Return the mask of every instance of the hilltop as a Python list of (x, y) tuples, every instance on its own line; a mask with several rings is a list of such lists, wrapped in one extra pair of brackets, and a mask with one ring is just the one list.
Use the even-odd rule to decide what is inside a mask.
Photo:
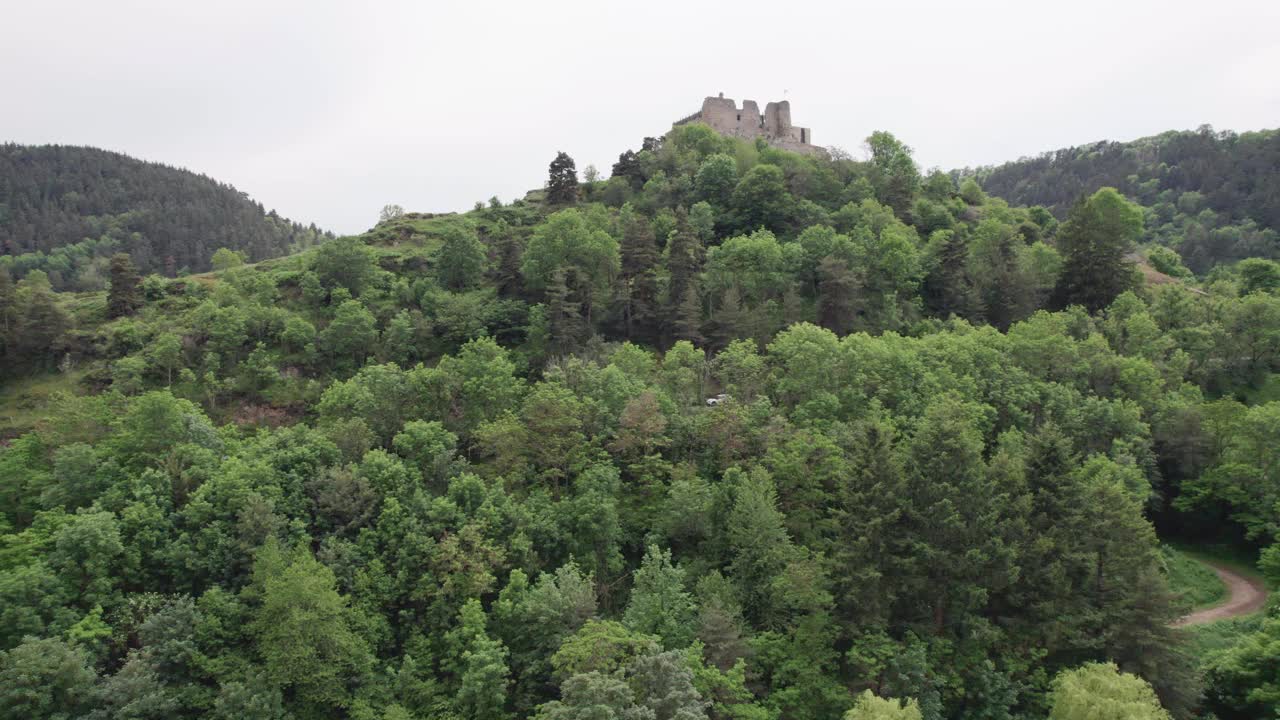
[(56, 289), (99, 289), (105, 286), (107, 257), (125, 251), (143, 272), (172, 276), (182, 272), (208, 271), (212, 254), (219, 247), (241, 252), (253, 262), (298, 251), (329, 237), (323, 230), (284, 219), (229, 185), (189, 171), (96, 148), (57, 145), (31, 146), (0, 144), (0, 264), (18, 278), (35, 269), (44, 271)]
[[(174, 278), (142, 274), (118, 256), (107, 291), (59, 292), (36, 270), (14, 283), (0, 268), (0, 433), (0, 694), (23, 717), (40, 701), (65, 715), (212, 717), (505, 720), (604, 717), (758, 720), (1044, 718), (1059, 708), (1120, 701), (1128, 718), (1262, 717), (1277, 624), (1249, 617), (1213, 656), (1191, 656), (1175, 620), (1224, 589), (1196, 562), (1162, 547), (1155, 527), (1230, 543), (1280, 571), (1274, 448), (1280, 423), (1280, 264), (1254, 257), (1196, 277), (1170, 248), (1144, 241), (1147, 209), (1107, 187), (1056, 216), (1046, 206), (1014, 206), (971, 178), (920, 172), (907, 145), (886, 131), (871, 135), (869, 160), (795, 153), (689, 122), (620, 155), (608, 179), (581, 180), (567, 153), (551, 161), (544, 191), (454, 214), (386, 213), (371, 231), (255, 263), (222, 252), (217, 270)], [(1132, 258), (1145, 256), (1176, 274), (1138, 273)]]
[(1105, 186), (1114, 187), (1146, 207), (1146, 240), (1175, 249), (1193, 272), (1203, 273), (1217, 265), (1251, 257), (1280, 258), (1280, 146), (1280, 129), (1241, 133), (1216, 131), (1206, 126), (1194, 131), (1173, 131), (1129, 142), (1104, 141), (1050, 152), (1000, 165), (956, 172), (957, 177), (975, 177), (986, 191), (1018, 205), (1043, 205), (1062, 218), (1077, 199)]

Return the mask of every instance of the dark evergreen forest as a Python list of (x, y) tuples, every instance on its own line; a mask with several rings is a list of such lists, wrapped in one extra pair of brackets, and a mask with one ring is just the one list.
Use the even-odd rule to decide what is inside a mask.
[(18, 280), (33, 268), (43, 271), (56, 289), (100, 289), (105, 286), (107, 258), (118, 252), (128, 253), (140, 271), (172, 277), (180, 273), (207, 271), (213, 251), (223, 247), (242, 253), (253, 262), (305, 249), (326, 238), (326, 234), (313, 225), (304, 226), (271, 213), (233, 187), (195, 173), (94, 148), (65, 146), (26, 146), (7, 144), (0, 146), (0, 263)]

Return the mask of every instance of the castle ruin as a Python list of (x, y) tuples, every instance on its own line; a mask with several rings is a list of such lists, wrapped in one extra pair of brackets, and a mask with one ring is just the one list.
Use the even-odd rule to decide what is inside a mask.
[(673, 123), (673, 127), (694, 122), (706, 124), (723, 135), (747, 139), (763, 138), (770, 145), (793, 152), (812, 155), (827, 155), (824, 149), (811, 144), (811, 132), (809, 128), (792, 126), (789, 101), (768, 102), (762, 115), (755, 100), (744, 100), (740, 110), (733, 99), (725, 98), (721, 92), (718, 97), (705, 97), (700, 111)]

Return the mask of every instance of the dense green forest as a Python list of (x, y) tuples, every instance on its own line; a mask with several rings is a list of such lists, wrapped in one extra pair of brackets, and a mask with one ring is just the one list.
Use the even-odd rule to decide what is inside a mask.
[(1256, 720), (1276, 712), (1280, 621), (1273, 606), (1216, 653), (1198, 654), (1172, 622), (1198, 601), (1178, 594), (1156, 531), (1188, 541), (1215, 540), (1256, 555), (1273, 582), (1280, 576), (1280, 264), (1258, 257), (1181, 279), (1139, 271), (1133, 250), (1149, 238), (1147, 210), (1110, 186), (1074, 198), (1063, 211), (1009, 205), (972, 179), (919, 171), (908, 147), (886, 132), (871, 136), (869, 160), (809, 158), (728, 138), (693, 123), (622, 154), (607, 181), (558, 155), (544, 189), (507, 205), (495, 198), (462, 215), (388, 212), (372, 231), (253, 265), (218, 249), (218, 272), (172, 279), (141, 273), (126, 254), (111, 258), (107, 292), (56, 293), (42, 271), (0, 280), (6, 386), (58, 388), (39, 398), (9, 390), (10, 438), (0, 465), (0, 718), (220, 718), (764, 720), (1206, 718)]
[(229, 185), (180, 169), (89, 147), (0, 145), (0, 263), (15, 279), (40, 269), (56, 290), (93, 290), (105, 288), (108, 258), (125, 251), (142, 270), (168, 276), (210, 270), (210, 256), (217, 248), (228, 248), (256, 261), (302, 250), (328, 237), (327, 232), (284, 219)]
[(1102, 142), (1055, 151), (995, 167), (958, 172), (958, 176), (976, 176), (987, 191), (1015, 204), (1044, 205), (1061, 218), (1079, 196), (1110, 185), (1146, 207), (1146, 240), (1178, 252), (1192, 271), (1203, 274), (1215, 266), (1251, 257), (1280, 258), (1280, 130), (1241, 133), (1216, 132), (1206, 125), (1195, 131), (1172, 132), (1131, 142)]

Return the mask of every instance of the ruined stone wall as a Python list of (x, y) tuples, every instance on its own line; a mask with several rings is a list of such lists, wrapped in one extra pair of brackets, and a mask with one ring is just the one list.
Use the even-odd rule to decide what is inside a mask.
[(789, 101), (769, 102), (761, 115), (756, 101), (744, 100), (741, 108), (737, 107), (735, 100), (721, 96), (704, 98), (701, 111), (674, 123), (673, 126), (693, 122), (702, 122), (723, 135), (747, 139), (763, 138), (771, 145), (799, 153), (825, 155), (825, 150), (812, 145), (810, 129), (792, 126)]

